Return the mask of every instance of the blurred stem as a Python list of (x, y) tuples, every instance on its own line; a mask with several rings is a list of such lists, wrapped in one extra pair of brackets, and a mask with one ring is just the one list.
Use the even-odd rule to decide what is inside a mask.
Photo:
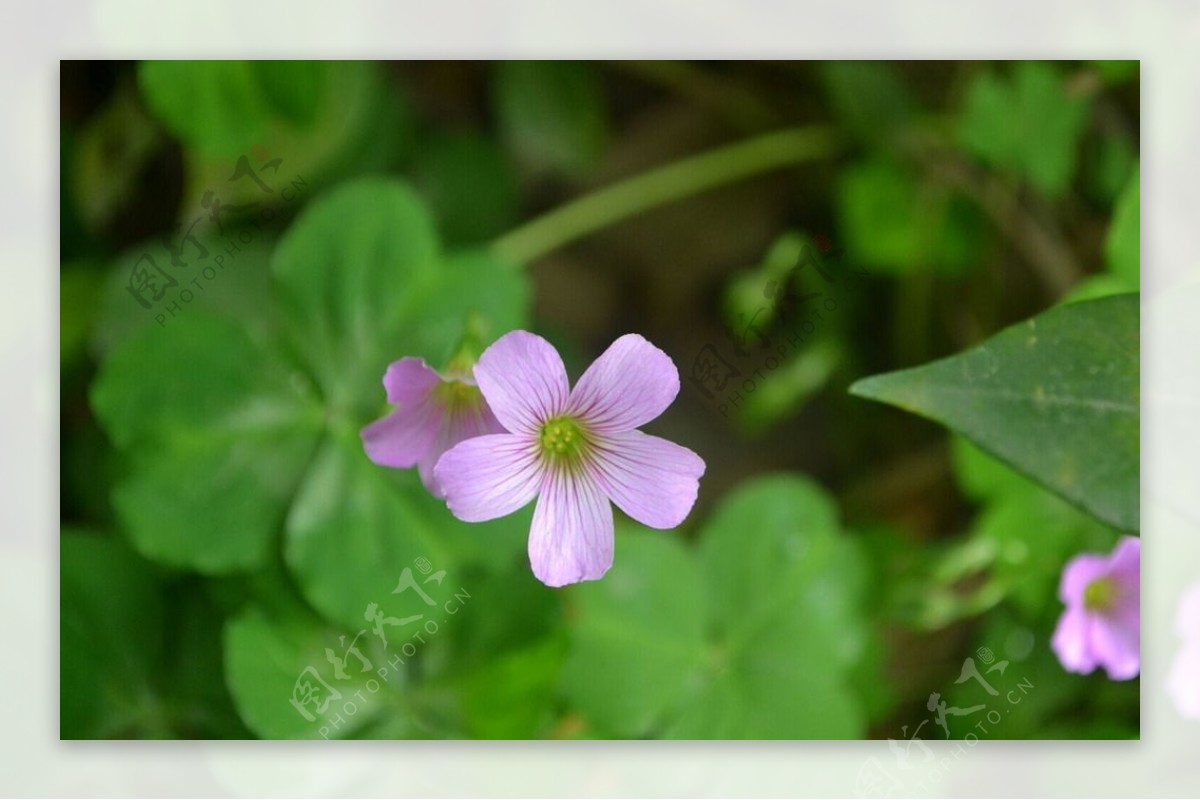
[(974, 200), (999, 231), (1034, 269), (1050, 296), (1057, 299), (1078, 282), (1083, 272), (1062, 232), (1055, 226), (1048, 212), (1036, 213), (1027, 210), (1021, 203), (1016, 187), (1007, 184), (990, 172), (976, 173), (954, 155), (940, 159), (931, 159), (927, 164), (932, 174), (951, 186), (959, 189)]
[(572, 201), (526, 223), (496, 240), (492, 246), (500, 256), (521, 265), (527, 265), (557, 249), (615, 223), (660, 206), (761, 173), (830, 156), (836, 151), (836, 141), (831, 129), (820, 125), (784, 130), (752, 138), (680, 160), (622, 180)]

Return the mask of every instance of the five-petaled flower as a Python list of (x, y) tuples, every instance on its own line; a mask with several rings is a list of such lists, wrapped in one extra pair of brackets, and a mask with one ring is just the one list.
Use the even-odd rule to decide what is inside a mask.
[(671, 358), (637, 334), (619, 337), (586, 371), (571, 391), (563, 362), (554, 347), (540, 337), (524, 331), (511, 331), (483, 352), (473, 372), (484, 397), (506, 431), (465, 440), (447, 451), (433, 470), (454, 516), (473, 523), (508, 515), (538, 497), (528, 544), (530, 562), (535, 576), (550, 587), (601, 578), (613, 563), (614, 523), (610, 501), (634, 519), (652, 528), (667, 529), (680, 525), (694, 505), (705, 463), (689, 449), (634, 429), (661, 415), (679, 392), (679, 374)]
[(1087, 674), (1102, 666), (1112, 680), (1128, 680), (1138, 675), (1140, 668), (1140, 538), (1124, 535), (1110, 555), (1086, 553), (1073, 558), (1063, 571), (1059, 591), (1060, 598), (1066, 605), (1053, 636), (1051, 644), (1060, 661), (1069, 672)]
[(448, 369), (445, 375), (437, 373), (421, 358), (405, 357), (389, 365), (383, 379), (388, 401), (398, 406), (388, 415), (364, 427), (361, 434), (366, 453), (371, 460), (383, 466), (402, 468), (417, 466), (423, 483), (431, 493), (440, 498), (444, 496), (434, 477), (434, 466), (443, 453), (465, 439), (504, 430), (488, 406), (465, 365)]

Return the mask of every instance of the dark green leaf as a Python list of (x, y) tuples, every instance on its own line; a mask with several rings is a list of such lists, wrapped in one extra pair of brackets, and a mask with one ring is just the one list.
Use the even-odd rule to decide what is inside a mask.
[(491, 140), (476, 134), (461, 133), (435, 136), (417, 153), (413, 173), (413, 182), (431, 207), (438, 222), (438, 228), (446, 244), (478, 244), (501, 234), (516, 221), (520, 198), (516, 174), (504, 151)]
[(889, 403), (946, 425), (1103, 521), (1125, 531), (1139, 528), (1139, 296), (1123, 295), (1060, 306), (1005, 330), (974, 349), (924, 366), (864, 379), (850, 388), (853, 394)]
[(65, 532), (61, 538), (60, 713), (60, 737), (66, 739), (167, 736), (160, 699), (152, 688), (158, 658), (162, 655), (163, 607), (160, 591), (161, 583), (151, 566), (115, 539), (94, 534)]
[(893, 143), (905, 130), (918, 108), (917, 100), (907, 85), (887, 62), (875, 61), (835, 61), (820, 64), (819, 71), (834, 107), (848, 129), (856, 136), (869, 143)]
[(580, 175), (593, 167), (603, 152), (608, 136), (607, 110), (599, 81), (590, 65), (583, 62), (555, 61), (506, 61), (497, 66), (494, 89), (496, 107), (502, 132), (515, 152), (536, 167), (561, 171), (571, 175)]

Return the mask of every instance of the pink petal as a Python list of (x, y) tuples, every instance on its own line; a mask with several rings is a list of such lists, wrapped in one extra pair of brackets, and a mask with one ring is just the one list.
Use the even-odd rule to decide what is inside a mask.
[(1109, 566), (1109, 558), (1100, 554), (1086, 553), (1075, 557), (1069, 561), (1062, 574), (1059, 591), (1059, 597), (1061, 601), (1070, 607), (1082, 604), (1084, 591), (1089, 584), (1096, 579), (1107, 575)]
[(1098, 664), (1091, 650), (1089, 630), (1091, 622), (1090, 617), (1082, 608), (1068, 607), (1059, 620), (1051, 641), (1051, 646), (1065, 669), (1069, 672), (1085, 674), (1092, 672)]
[(561, 413), (570, 393), (565, 367), (557, 351), (542, 337), (523, 331), (513, 331), (502, 337), (485, 350), (474, 368), (475, 379), (492, 410), (506, 429), (514, 433), (535, 433), (546, 420)]
[(1091, 647), (1096, 660), (1103, 665), (1111, 680), (1128, 680), (1138, 675), (1140, 668), (1140, 631), (1136, 624), (1131, 627), (1128, 622), (1097, 615), (1091, 619)]
[(604, 432), (632, 430), (658, 417), (677, 396), (680, 386), (678, 370), (669, 356), (638, 334), (628, 334), (616, 340), (587, 370), (575, 386), (570, 399), (570, 412), (583, 418), (593, 430)]
[(1181, 716), (1188, 719), (1200, 721), (1200, 643), (1191, 643), (1184, 646), (1177, 654), (1172, 664), (1167, 680), (1167, 691)]
[(600, 579), (612, 565), (614, 545), (614, 524), (609, 501), (586, 473), (547, 472), (533, 519), (528, 546), (531, 565), (535, 576), (548, 586), (557, 587), (585, 580)]
[(400, 406), (383, 418), (364, 427), (360, 433), (367, 456), (374, 462), (383, 466), (405, 468), (414, 466), (427, 454), (441, 428), (443, 412), (441, 406), (427, 396), (422, 400)]
[(504, 433), (480, 436), (463, 441), (448, 450), (438, 461), (433, 471), (435, 481), (445, 495), (448, 507), (455, 516), (467, 522), (480, 522), (504, 516), (526, 505), (536, 494), (542, 479), (542, 470), (534, 441), (524, 436)]
[(1140, 586), (1140, 538), (1133, 536), (1123, 536), (1114, 549), (1109, 558), (1109, 574), (1124, 588), (1137, 592)]
[(605, 434), (597, 445), (593, 473), (598, 484), (612, 501), (627, 515), (649, 527), (664, 529), (676, 527), (685, 519), (695, 503), (698, 491), (698, 481), (705, 471), (705, 462), (691, 450), (666, 440), (636, 431)]
[(462, 441), (487, 434), (504, 433), (504, 429), (496, 419), (484, 401), (477, 409), (456, 411), (445, 415), (440, 429), (432, 444), (417, 465), (423, 483), (434, 497), (442, 499), (446, 496), (433, 473), (438, 461), (444, 453)]
[(390, 364), (385, 373), (383, 381), (389, 403), (405, 405), (414, 405), (423, 401), (429, 393), (440, 381), (440, 376), (422, 358), (406, 357)]

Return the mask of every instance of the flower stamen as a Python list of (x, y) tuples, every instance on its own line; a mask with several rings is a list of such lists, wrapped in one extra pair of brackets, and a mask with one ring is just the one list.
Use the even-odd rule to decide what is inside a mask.
[(1111, 609), (1116, 598), (1116, 586), (1112, 578), (1102, 577), (1094, 580), (1088, 584), (1084, 590), (1083, 597), (1084, 606), (1089, 610), (1103, 612)]
[(556, 417), (549, 420), (543, 425), (539, 434), (539, 441), (543, 454), (554, 462), (572, 464), (576, 463), (587, 453), (589, 446), (589, 440), (585, 429), (578, 421), (570, 417)]

